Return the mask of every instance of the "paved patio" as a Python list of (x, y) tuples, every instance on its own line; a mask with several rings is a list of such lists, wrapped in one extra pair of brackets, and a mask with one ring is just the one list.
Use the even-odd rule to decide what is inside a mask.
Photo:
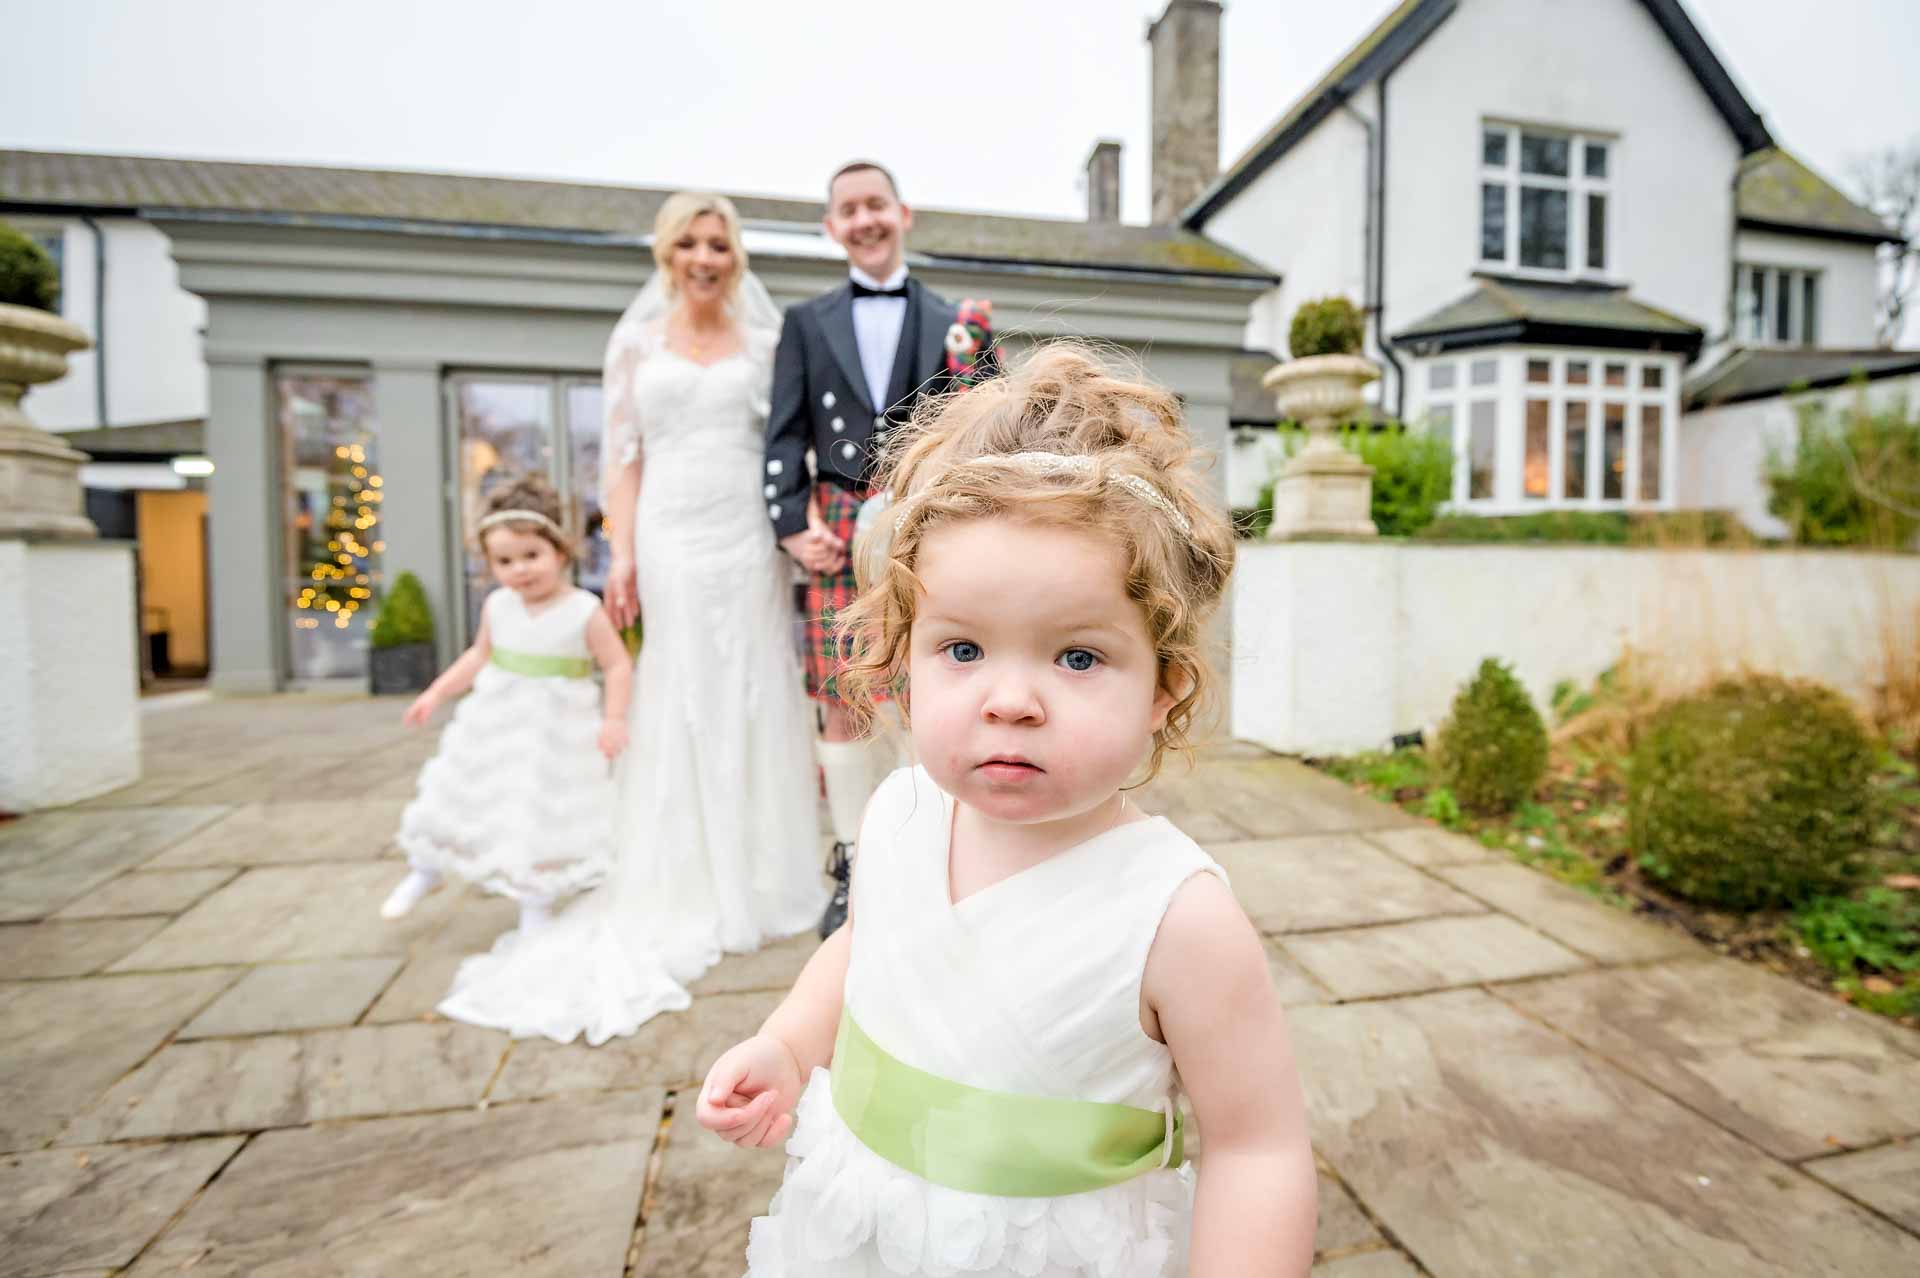
[[(431, 1015), (456, 963), (512, 923), (504, 903), (445, 890), (400, 924), (382, 923), (376, 908), (399, 872), (388, 839), (433, 735), (402, 732), (398, 704), (311, 696), (156, 705), (147, 711), (147, 776), (137, 786), (92, 803), (0, 826), (0, 1278), (64, 1275), (739, 1275), (746, 1222), (778, 1184), (782, 1159), (730, 1150), (674, 1113), (716, 1053), (761, 1020), (809, 952), (802, 940), (715, 969), (693, 1008), (601, 1049), (521, 1042)], [(1920, 1258), (1920, 1039), (1783, 980), (1712, 955), (1364, 798), (1292, 762), (1229, 746), (1146, 796), (1217, 854), (1268, 942), (1300, 1052), (1323, 1170), (1319, 1273), (1331, 1278), (1507, 1275), (1916, 1275)]]

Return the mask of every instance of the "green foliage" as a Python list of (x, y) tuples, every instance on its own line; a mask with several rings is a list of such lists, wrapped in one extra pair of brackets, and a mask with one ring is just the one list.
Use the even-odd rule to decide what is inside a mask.
[(1896, 548), (1906, 546), (1920, 527), (1920, 420), (1904, 403), (1882, 411), (1870, 411), (1863, 402), (1837, 416), (1811, 406), (1801, 412), (1799, 434), (1791, 452), (1771, 451), (1763, 473), (1769, 493), (1768, 510), (1788, 525), (1792, 540), (1799, 544)]
[(1522, 685), (1505, 664), (1489, 657), (1455, 698), (1449, 720), (1442, 726), (1434, 748), (1438, 776), (1463, 809), (1477, 814), (1509, 811), (1532, 794), (1545, 772), (1550, 744), (1545, 726)]
[(1749, 545), (1755, 540), (1733, 514), (1722, 511), (1686, 511), (1630, 514), (1622, 511), (1559, 510), (1512, 516), (1487, 516), (1455, 513), (1439, 517), (1418, 533), (1423, 540), (1484, 543), (1569, 543), (1652, 546), (1665, 545)]
[(382, 649), (411, 644), (432, 643), (434, 634), (432, 615), (423, 587), (417, 577), (411, 572), (401, 572), (383, 602), (370, 630), (370, 641), (373, 647)]
[(1358, 308), (1345, 297), (1332, 296), (1303, 303), (1295, 312), (1289, 331), (1289, 352), (1296, 358), (1333, 354), (1354, 354), (1361, 350), (1364, 343), (1364, 318)]
[[(1435, 519), (1439, 506), (1449, 499), (1452, 480), (1452, 451), (1441, 441), (1394, 421), (1376, 429), (1366, 424), (1352, 424), (1336, 432), (1336, 441), (1373, 468), (1370, 516), (1382, 536), (1411, 536)], [(1262, 487), (1258, 506), (1235, 514), (1236, 531), (1243, 537), (1262, 538), (1271, 524), (1275, 480)], [(1305, 432), (1295, 425), (1283, 425), (1283, 450), (1289, 457), (1305, 445)]]
[(1920, 897), (1885, 887), (1871, 887), (1853, 897), (1819, 897), (1797, 910), (1792, 922), (1803, 943), (1819, 960), (1840, 975), (1853, 975), (1861, 970), (1908, 973), (1920, 972)]
[(1456, 828), (1462, 823), (1464, 815), (1457, 799), (1449, 788), (1442, 786), (1429, 792), (1422, 804), (1421, 811), (1424, 816), (1447, 828)]
[(1846, 701), (1828, 689), (1763, 674), (1719, 681), (1702, 692), (1671, 703), (1648, 719), (1627, 762), (1631, 837), (1641, 868), (1679, 894), (1712, 905), (1738, 910), (1794, 905), (1847, 887), (1871, 834), (1874, 748)]
[(49, 255), (32, 239), (8, 224), (0, 221), (0, 304), (18, 305), (57, 313), (60, 293), (58, 271)]

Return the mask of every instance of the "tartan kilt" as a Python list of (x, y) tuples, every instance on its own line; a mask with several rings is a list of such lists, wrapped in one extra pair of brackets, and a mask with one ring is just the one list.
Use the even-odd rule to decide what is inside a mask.
[(836, 674), (852, 655), (851, 642), (837, 642), (831, 631), (835, 615), (854, 601), (858, 592), (850, 553), (859, 506), (874, 490), (850, 490), (828, 480), (818, 480), (814, 489), (824, 525), (849, 548), (848, 560), (840, 573), (810, 576), (805, 590), (806, 626), (805, 678), (808, 696), (827, 703), (840, 700), (836, 685)]

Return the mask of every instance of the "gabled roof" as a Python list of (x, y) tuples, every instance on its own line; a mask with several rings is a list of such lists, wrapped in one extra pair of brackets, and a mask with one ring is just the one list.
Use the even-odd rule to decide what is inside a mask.
[(1902, 242), (1902, 238), (1871, 211), (1859, 205), (1797, 157), (1777, 146), (1746, 155), (1737, 174), (1736, 203), (1740, 223), (1751, 228), (1869, 242)]
[[(560, 233), (644, 235), (670, 190), (452, 174), (0, 149), (0, 206), (150, 213), (165, 211), (256, 215), (310, 222), (351, 221)], [(1273, 281), (1274, 272), (1183, 227), (1151, 227), (916, 208), (910, 243), (915, 254), (939, 260), (1108, 269), (1163, 274)], [(744, 221), (817, 226), (822, 210), (818, 202), (748, 195), (732, 197)]]
[[(1358, 91), (1401, 65), (1456, 8), (1459, 0), (1404, 0), (1337, 62), (1328, 73), (1302, 96), (1184, 212), (1181, 223), (1197, 231), (1203, 229), (1206, 221)], [(1747, 153), (1774, 145), (1768, 130), (1677, 0), (1641, 0)]]
[(1686, 383), (1683, 394), (1688, 411), (1771, 397), (1793, 390), (1820, 390), (1843, 386), (1856, 380), (1869, 381), (1908, 374), (1920, 374), (1920, 350), (1856, 350), (1805, 348), (1740, 348)]
[(1625, 290), (1481, 277), (1469, 293), (1393, 335), (1392, 340), (1420, 354), (1501, 344), (1583, 345), (1622, 349), (1682, 351), (1690, 356), (1698, 351), (1705, 336), (1700, 328), (1668, 312), (1627, 296)]

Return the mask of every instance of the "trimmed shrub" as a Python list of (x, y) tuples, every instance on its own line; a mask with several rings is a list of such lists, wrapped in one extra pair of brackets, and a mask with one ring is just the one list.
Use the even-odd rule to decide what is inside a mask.
[(33, 240), (9, 224), (0, 221), (0, 304), (18, 305), (57, 313), (60, 293), (58, 271), (49, 255)]
[(417, 577), (411, 572), (402, 572), (397, 577), (370, 629), (370, 641), (373, 648), (385, 649), (409, 644), (432, 643), (434, 634), (434, 627), (430, 608), (423, 588)]
[(1289, 330), (1289, 352), (1296, 358), (1333, 354), (1356, 354), (1364, 345), (1364, 319), (1358, 308), (1345, 297), (1333, 296), (1304, 303), (1295, 311)]
[(1920, 419), (1903, 405), (1873, 413), (1860, 404), (1837, 417), (1811, 407), (1801, 411), (1798, 438), (1791, 452), (1770, 452), (1764, 472), (1769, 511), (1788, 525), (1792, 540), (1799, 544), (1896, 548), (1907, 546), (1920, 526), (1914, 510), (1920, 506)]
[(1434, 750), (1437, 778), (1467, 812), (1493, 814), (1508, 811), (1530, 796), (1545, 772), (1550, 744), (1545, 725), (1522, 685), (1505, 664), (1488, 657), (1455, 697), (1449, 718), (1439, 731)]
[(1721, 680), (1703, 691), (1668, 704), (1646, 721), (1628, 760), (1629, 817), (1633, 842), (1641, 868), (1683, 897), (1733, 910), (1790, 906), (1846, 889), (1871, 834), (1874, 746), (1842, 696), (1817, 685), (1762, 674)]
[(1440, 516), (1417, 533), (1423, 540), (1475, 543), (1563, 543), (1652, 546), (1677, 545), (1746, 546), (1756, 540), (1730, 511), (1644, 512), (1560, 510), (1513, 516), (1488, 516), (1456, 513)]

